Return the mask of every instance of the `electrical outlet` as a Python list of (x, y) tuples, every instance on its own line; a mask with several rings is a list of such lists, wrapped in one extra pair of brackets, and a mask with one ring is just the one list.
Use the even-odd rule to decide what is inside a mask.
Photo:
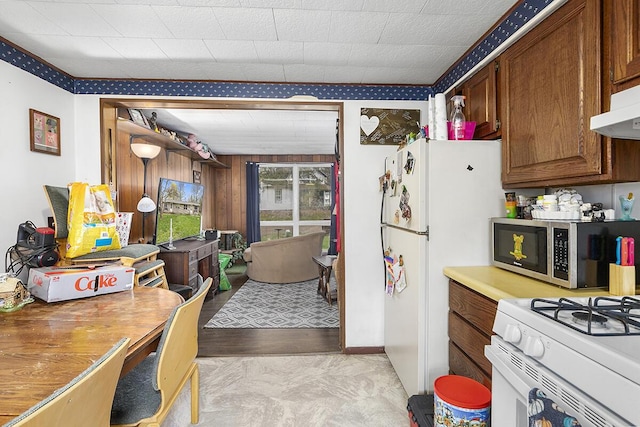
[(632, 126), (633, 129), (640, 129), (640, 117), (633, 119)]

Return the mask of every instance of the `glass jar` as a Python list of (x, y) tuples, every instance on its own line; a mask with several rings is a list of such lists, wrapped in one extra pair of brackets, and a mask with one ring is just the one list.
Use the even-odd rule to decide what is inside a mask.
[(505, 203), (506, 217), (509, 218), (516, 218), (517, 216), (517, 208), (516, 197), (515, 192), (509, 192), (505, 193)]

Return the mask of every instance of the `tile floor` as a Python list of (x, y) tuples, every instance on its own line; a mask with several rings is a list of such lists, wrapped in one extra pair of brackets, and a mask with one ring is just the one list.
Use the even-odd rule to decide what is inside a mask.
[[(409, 425), (406, 406), (408, 397), (385, 354), (364, 355), (322, 354), (317, 355), (232, 357), (198, 358), (200, 371), (200, 426), (224, 427), (319, 426), (347, 426), (388, 427)], [(189, 427), (189, 386), (186, 386), (162, 427)]]

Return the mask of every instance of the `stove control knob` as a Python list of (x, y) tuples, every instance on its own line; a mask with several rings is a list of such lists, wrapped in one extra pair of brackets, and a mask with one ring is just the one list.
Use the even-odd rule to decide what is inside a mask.
[(516, 344), (520, 342), (522, 337), (521, 329), (517, 326), (519, 325), (512, 324), (508, 324), (506, 327), (504, 337), (503, 337), (506, 342)]
[(538, 358), (542, 357), (545, 351), (544, 345), (541, 338), (537, 337), (531, 337), (531, 336), (527, 338), (523, 351), (525, 355), (532, 357)]

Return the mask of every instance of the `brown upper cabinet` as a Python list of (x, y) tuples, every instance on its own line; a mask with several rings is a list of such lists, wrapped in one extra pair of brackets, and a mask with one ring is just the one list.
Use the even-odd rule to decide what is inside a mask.
[(548, 185), (575, 182), (577, 178), (597, 176), (602, 173), (603, 156), (601, 138), (589, 129), (590, 116), (600, 113), (600, 19), (601, 15), (600, 2), (596, 0), (571, 0), (563, 6), (503, 53), (501, 58), (502, 74), (503, 165), (502, 176), (503, 184), (515, 187), (534, 187), (544, 183)]
[(611, 52), (611, 72), (612, 84), (621, 86), (614, 89), (616, 91), (640, 84), (640, 0), (610, 0), (611, 10), (611, 25), (610, 32), (612, 41)]
[(499, 63), (497, 60), (490, 63), (480, 70), (464, 83), (460, 89), (465, 98), (465, 106), (464, 111), (466, 121), (476, 121), (476, 127), (474, 135), (474, 139), (494, 139), (500, 137), (500, 122), (498, 116), (499, 107), (498, 86), (498, 79)]
[(602, 64), (610, 47), (602, 41), (603, 3), (599, 0), (570, 0), (504, 52), (500, 58), (500, 91), (503, 147), (502, 152), (502, 179), (504, 188), (546, 187), (640, 181), (640, 169), (636, 167), (640, 157), (640, 145), (635, 141), (607, 139), (590, 130), (590, 118), (604, 111), (603, 99), (609, 97), (609, 85), (602, 85)]

